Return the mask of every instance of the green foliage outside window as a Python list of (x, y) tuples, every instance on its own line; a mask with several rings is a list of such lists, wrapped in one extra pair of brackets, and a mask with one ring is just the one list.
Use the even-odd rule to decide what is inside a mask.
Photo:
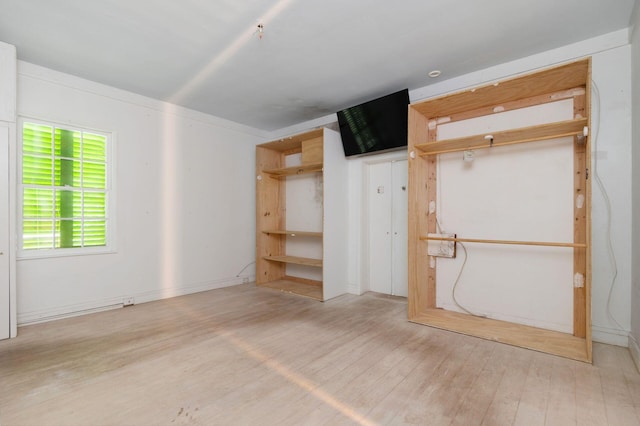
[(23, 190), (22, 233), (22, 248), (26, 250), (39, 249), (74, 248), (107, 245), (107, 136), (78, 130), (69, 130), (48, 125), (25, 122), (22, 129), (22, 186)]

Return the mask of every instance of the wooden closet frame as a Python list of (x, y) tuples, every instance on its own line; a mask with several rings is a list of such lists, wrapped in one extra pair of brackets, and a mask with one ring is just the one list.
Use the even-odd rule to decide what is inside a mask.
[[(587, 58), (560, 66), (409, 105), (409, 134), (408, 138), (409, 176), (408, 319), (413, 322), (587, 362), (592, 362), (591, 321), (591, 189), (589, 174), (591, 159), (590, 139), (591, 59)], [(487, 148), (559, 138), (570, 136), (574, 138), (573, 168), (574, 172), (574, 241), (559, 244), (574, 252), (573, 334), (565, 333), (444, 310), (436, 307), (436, 269), (427, 252), (428, 233), (436, 233), (436, 214), (433, 205), (437, 199), (437, 155), (441, 153)], [(574, 119), (492, 133), (437, 141), (437, 125), (489, 115), (496, 113), (559, 101), (573, 98)], [(557, 243), (514, 241), (484, 240), (479, 242), (504, 244), (553, 245)]]

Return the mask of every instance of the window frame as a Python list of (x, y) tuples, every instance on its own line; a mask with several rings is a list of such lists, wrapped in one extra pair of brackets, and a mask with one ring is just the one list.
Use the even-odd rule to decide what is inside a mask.
[[(17, 248), (17, 259), (34, 259), (116, 253), (116, 220), (115, 215), (116, 209), (115, 172), (115, 149), (116, 133), (92, 127), (70, 123), (62, 123), (30, 116), (19, 116), (17, 126), (17, 174), (16, 179), (17, 187), (16, 220)], [(69, 248), (23, 249), (23, 230), (24, 216), (23, 207), (25, 186), (31, 186), (23, 184), (23, 130), (25, 122), (54, 127), (66, 130), (98, 134), (106, 137), (106, 159), (105, 163), (106, 183), (105, 191), (106, 203), (105, 221), (106, 225), (106, 244), (102, 246), (76, 247)]]

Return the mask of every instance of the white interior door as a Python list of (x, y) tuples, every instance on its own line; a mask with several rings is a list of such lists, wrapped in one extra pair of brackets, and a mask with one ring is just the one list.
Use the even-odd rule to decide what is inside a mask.
[(0, 339), (5, 339), (10, 337), (10, 318), (9, 281), (10, 276), (9, 265), (9, 237), (10, 233), (9, 224), (9, 212), (10, 212), (9, 199), (9, 128), (0, 125)]
[(392, 239), (391, 258), (392, 282), (391, 295), (408, 297), (408, 199), (407, 194), (408, 172), (408, 163), (406, 159), (401, 161), (393, 161), (391, 164), (392, 188), (392, 204), (391, 208), (392, 222)]
[(368, 189), (368, 266), (369, 290), (376, 292), (407, 297), (408, 292), (407, 285), (408, 268), (407, 263), (407, 174), (407, 160), (398, 160), (367, 165), (369, 170)]
[(369, 164), (368, 204), (369, 250), (368, 262), (369, 268), (369, 290), (386, 294), (392, 294), (392, 269), (391, 264), (392, 240), (391, 236), (392, 218), (391, 206), (392, 202), (391, 163)]

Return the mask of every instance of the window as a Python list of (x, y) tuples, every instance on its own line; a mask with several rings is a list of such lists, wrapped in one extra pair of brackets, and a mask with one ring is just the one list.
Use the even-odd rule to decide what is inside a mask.
[(104, 251), (108, 245), (109, 219), (108, 213), (109, 191), (109, 153), (110, 135), (98, 132), (75, 129), (49, 124), (24, 121), (22, 125), (22, 185), (21, 245), (22, 253), (27, 256), (34, 251), (52, 250), (59, 254), (70, 254), (92, 250)]

